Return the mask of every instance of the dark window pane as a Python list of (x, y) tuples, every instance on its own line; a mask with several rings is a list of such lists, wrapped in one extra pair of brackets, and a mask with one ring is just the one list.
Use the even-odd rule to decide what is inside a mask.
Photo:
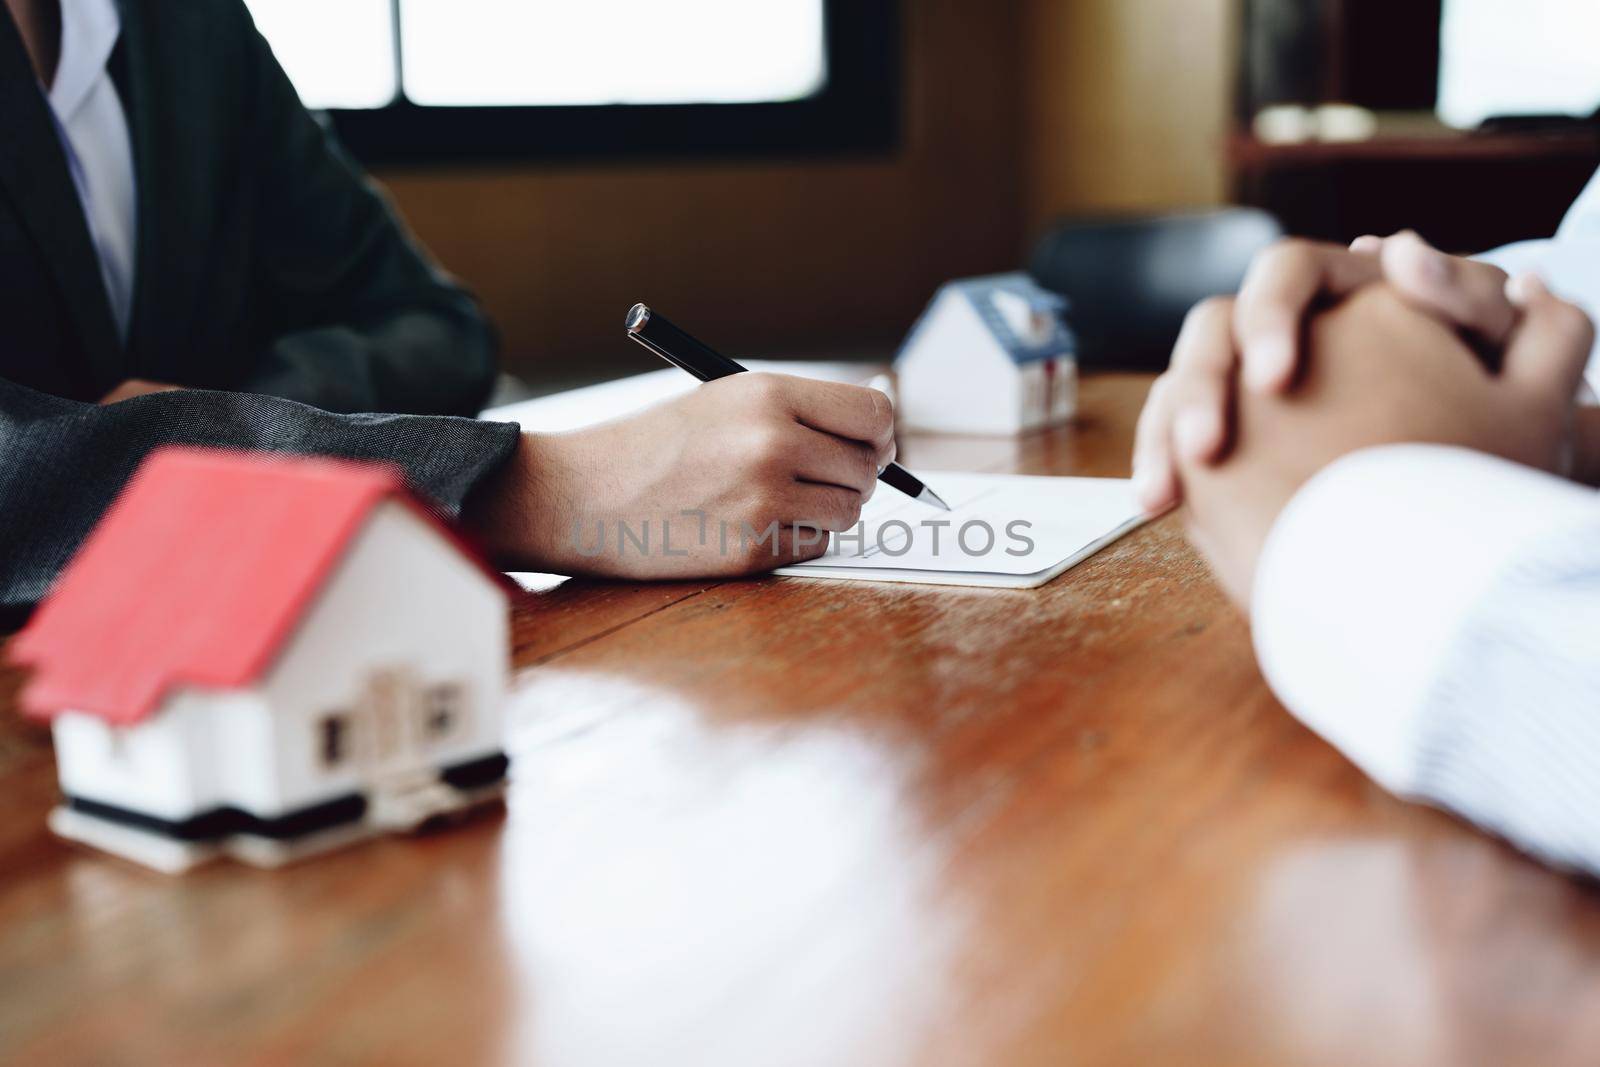
[(349, 754), (349, 729), (348, 718), (341, 714), (324, 716), (319, 723), (319, 748), (322, 764), (327, 767), (333, 767), (345, 761)]

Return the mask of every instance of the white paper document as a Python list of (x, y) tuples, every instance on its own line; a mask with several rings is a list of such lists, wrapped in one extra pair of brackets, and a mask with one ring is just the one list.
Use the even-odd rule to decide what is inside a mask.
[(846, 534), (832, 536), (828, 553), (817, 559), (777, 570), (777, 574), (799, 577), (1016, 588), (1040, 586), (1144, 523), (1129, 480), (929, 471), (919, 469), (914, 472), (952, 506), (946, 513), (881, 485), (864, 510), (860, 526)]

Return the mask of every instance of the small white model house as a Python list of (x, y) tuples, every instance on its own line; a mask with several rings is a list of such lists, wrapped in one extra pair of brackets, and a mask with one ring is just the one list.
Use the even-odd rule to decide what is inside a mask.
[(13, 658), (34, 668), (21, 700), (24, 713), (52, 721), (62, 799), (49, 820), (56, 833), (166, 871), (180, 871), (219, 852), (267, 866), (388, 829), (411, 828), (499, 794), (506, 775), (502, 722), (508, 651), (507, 594), (502, 576), (483, 565), (447, 523), (409, 493), (399, 471), (385, 466), (192, 449), (157, 451), (140, 467), (13, 645)]
[(950, 281), (939, 290), (903, 344), (895, 362), (899, 416), (903, 428), (936, 432), (1009, 435), (1063, 423), (1073, 416), (1076, 400), (1075, 339), (1061, 317), (1066, 300), (1039, 287), (1025, 272)]

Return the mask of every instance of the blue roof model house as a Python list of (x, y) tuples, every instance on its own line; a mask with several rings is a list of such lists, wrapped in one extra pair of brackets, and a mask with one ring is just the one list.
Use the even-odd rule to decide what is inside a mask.
[(948, 282), (936, 294), (902, 346), (896, 360), (899, 419), (907, 429), (940, 432), (1009, 435), (1063, 423), (1073, 416), (1076, 398), (1075, 339), (1061, 317), (1067, 301), (1039, 287), (1027, 274), (1018, 272)]

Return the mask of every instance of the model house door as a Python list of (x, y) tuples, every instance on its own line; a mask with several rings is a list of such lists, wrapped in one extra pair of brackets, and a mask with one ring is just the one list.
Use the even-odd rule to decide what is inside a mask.
[(365, 696), (365, 719), (370, 740), (368, 750), (373, 768), (378, 771), (403, 770), (418, 766), (422, 761), (421, 746), (418, 731), (421, 703), (421, 692), (415, 673), (401, 667), (380, 669), (370, 677)]

